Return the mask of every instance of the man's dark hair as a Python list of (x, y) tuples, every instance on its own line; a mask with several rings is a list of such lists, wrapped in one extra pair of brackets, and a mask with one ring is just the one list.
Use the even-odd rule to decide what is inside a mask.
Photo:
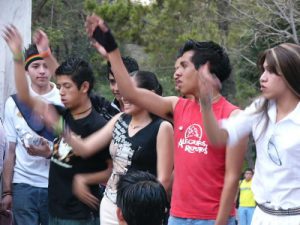
[(244, 171), (244, 173), (248, 172), (252, 172), (250, 173), (254, 174), (254, 172), (252, 168), (246, 168)]
[[(137, 71), (139, 70), (139, 66), (137, 62), (134, 58), (127, 56), (125, 57), (121, 57), (124, 64), (128, 72), (129, 73), (133, 73), (131, 72)], [(111, 69), (111, 64), (108, 60), (107, 65), (107, 77), (108, 79), (110, 72), (113, 76), (113, 73)]]
[(117, 204), (118, 208), (122, 211), (123, 217), (128, 225), (161, 225), (165, 216), (167, 205), (167, 196), (164, 188), (157, 180), (154, 175), (147, 172), (135, 170), (136, 171), (129, 171), (124, 175), (121, 176), (117, 186)]
[(92, 89), (93, 89), (94, 81), (94, 75), (91, 67), (87, 62), (80, 58), (74, 57), (70, 57), (65, 61), (57, 68), (55, 72), (56, 76), (61, 76), (63, 75), (70, 76), (73, 82), (76, 83), (78, 90), (81, 86), (86, 80), (89, 84), (89, 88), (88, 93), (89, 95)]
[[(38, 60), (42, 60), (43, 58), (39, 56), (37, 56), (39, 53), (37, 49), (37, 48), (36, 44), (30, 44), (28, 48), (26, 50), (25, 48), (24, 57), (25, 61), (27, 61), (26, 63), (25, 66), (25, 70), (28, 70), (28, 67), (33, 61)], [(33, 57), (32, 59), (28, 61), (27, 60), (31, 57), (33, 56), (35, 55), (38, 57)]]
[(222, 82), (227, 79), (230, 75), (232, 69), (231, 67), (229, 58), (225, 50), (221, 46), (214, 42), (210, 41), (204, 42), (200, 42), (193, 40), (188, 40), (180, 50), (179, 49), (178, 57), (181, 57), (185, 52), (190, 51), (194, 51), (194, 53), (191, 59), (191, 61), (194, 65), (196, 69), (199, 69), (199, 67), (207, 62), (209, 62), (210, 70), (210, 72), (216, 75), (221, 82)]

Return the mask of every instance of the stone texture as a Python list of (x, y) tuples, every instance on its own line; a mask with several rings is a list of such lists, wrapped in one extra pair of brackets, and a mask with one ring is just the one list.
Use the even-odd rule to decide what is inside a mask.
[[(12, 24), (18, 28), (23, 38), (25, 48), (29, 46), (28, 45), (31, 41), (31, 26), (32, 4), (32, 0), (14, 0), (10, 1), (6, 0), (0, 0), (0, 29), (2, 34), (3, 27), (8, 24)], [(11, 53), (4, 39), (0, 36), (0, 117), (3, 118), (4, 110), (4, 105), (6, 100), (8, 96), (15, 92), (14, 75), (13, 61)]]

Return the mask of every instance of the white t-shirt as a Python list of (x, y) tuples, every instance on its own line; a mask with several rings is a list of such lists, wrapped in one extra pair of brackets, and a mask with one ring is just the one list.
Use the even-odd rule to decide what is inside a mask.
[(255, 167), (255, 171), (252, 184), (252, 189), (254, 193), (255, 199), (259, 204), (263, 204), (269, 207), (276, 209), (282, 208), (283, 209), (300, 207), (300, 165), (299, 161), (300, 157), (300, 103), (296, 106), (296, 108), (280, 121), (276, 123), (276, 102), (271, 100), (269, 103), (268, 110), (269, 123), (264, 132), (263, 131), (266, 118), (262, 118), (262, 113), (254, 113), (262, 103), (262, 99), (258, 99), (236, 117), (231, 118), (226, 121), (222, 121), (222, 127), (228, 131), (229, 137), (228, 145), (234, 145), (242, 137), (252, 132), (256, 145), (257, 157)]
[[(17, 127), (21, 127), (22, 129), (27, 131), (33, 134), (33, 135), (37, 135), (27, 124), (23, 118), (12, 97), (9, 97), (5, 104), (5, 109), (4, 126), (6, 133), (8, 142), (16, 143), (16, 160), (14, 170), (13, 183), (23, 183), (31, 185), (31, 186), (47, 188), (48, 186), (49, 160), (43, 157), (29, 155), (23, 145), (19, 135), (20, 135), (16, 130)], [(53, 87), (51, 91), (46, 94), (39, 96), (44, 99), (51, 103), (62, 105), (59, 94), (59, 92), (54, 83), (51, 83), (52, 87)], [(30, 90), (31, 95), (35, 96), (39, 95), (31, 89)]]

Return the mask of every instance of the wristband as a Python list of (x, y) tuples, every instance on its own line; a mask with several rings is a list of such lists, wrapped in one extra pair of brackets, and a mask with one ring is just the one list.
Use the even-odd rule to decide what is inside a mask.
[(15, 54), (13, 54), (13, 59), (14, 61), (19, 63), (23, 63), (24, 59), (24, 56), (22, 52), (20, 51), (19, 53)]
[(112, 33), (111, 32), (109, 28), (107, 32), (103, 32), (100, 28), (101, 27), (97, 26), (94, 31), (93, 33), (93, 37), (98, 43), (104, 47), (108, 54), (109, 53), (113, 51), (118, 48), (117, 44)]
[(4, 191), (2, 194), (2, 198), (9, 195), (12, 195), (12, 191)]
[(46, 58), (50, 56), (52, 54), (50, 49), (48, 46), (47, 50), (44, 51), (38, 54), (43, 58)]

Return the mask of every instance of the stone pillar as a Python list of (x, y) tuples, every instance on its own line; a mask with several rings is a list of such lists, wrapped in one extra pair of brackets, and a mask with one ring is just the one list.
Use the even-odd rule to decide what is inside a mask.
[[(24, 47), (28, 47), (28, 45), (31, 41), (31, 26), (32, 4), (32, 0), (15, 0), (11, 1), (5, 0), (0, 0), (0, 30), (2, 31), (4, 25), (12, 24), (17, 27), (23, 37)], [(4, 39), (0, 36), (0, 117), (3, 118), (4, 110), (4, 105), (7, 97), (15, 92), (14, 71), (12, 55)]]

